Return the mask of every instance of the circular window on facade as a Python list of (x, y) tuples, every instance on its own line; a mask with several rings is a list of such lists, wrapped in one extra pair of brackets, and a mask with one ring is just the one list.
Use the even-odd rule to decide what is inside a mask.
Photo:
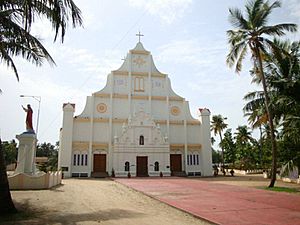
[(97, 105), (97, 111), (100, 113), (105, 113), (107, 110), (107, 105), (103, 103), (101, 103)]
[(178, 116), (180, 113), (180, 108), (176, 106), (172, 106), (174, 107), (171, 107), (171, 114), (175, 116)]

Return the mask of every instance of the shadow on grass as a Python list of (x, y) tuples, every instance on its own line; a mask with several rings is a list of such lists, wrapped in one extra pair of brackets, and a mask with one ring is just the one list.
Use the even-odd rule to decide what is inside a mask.
[(100, 210), (95, 212), (79, 213), (66, 213), (58, 211), (41, 208), (33, 208), (29, 203), (29, 199), (25, 199), (22, 203), (14, 203), (19, 212), (12, 214), (10, 214), (0, 217), (0, 225), (11, 225), (20, 224), (24, 225), (47, 224), (56, 224), (73, 225), (80, 224), (80, 222), (97, 222), (99, 223), (107, 221), (118, 220), (125, 218), (134, 218), (143, 217), (145, 214), (139, 212), (121, 209), (117, 208), (104, 210)]

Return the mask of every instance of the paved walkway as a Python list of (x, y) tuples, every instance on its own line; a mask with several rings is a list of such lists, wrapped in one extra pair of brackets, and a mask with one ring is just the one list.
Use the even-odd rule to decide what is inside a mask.
[(176, 178), (133, 178), (131, 179), (116, 179), (116, 181), (129, 187), (144, 193), (170, 205), (217, 224), (244, 225), (244, 224), (259, 225), (264, 225), (268, 224), (277, 225), (300, 225), (300, 196), (294, 194), (274, 192), (265, 190), (222, 184), (218, 184), (203, 180), (196, 179)]

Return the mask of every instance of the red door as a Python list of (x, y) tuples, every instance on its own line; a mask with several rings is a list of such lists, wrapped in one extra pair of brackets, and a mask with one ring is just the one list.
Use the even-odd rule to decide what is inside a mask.
[(137, 176), (139, 177), (143, 177), (148, 176), (148, 157), (146, 156), (137, 156)]
[(172, 176), (174, 172), (181, 172), (182, 170), (182, 163), (181, 154), (171, 154), (170, 157), (170, 164), (171, 174)]
[(106, 155), (104, 154), (94, 154), (93, 172), (106, 172)]

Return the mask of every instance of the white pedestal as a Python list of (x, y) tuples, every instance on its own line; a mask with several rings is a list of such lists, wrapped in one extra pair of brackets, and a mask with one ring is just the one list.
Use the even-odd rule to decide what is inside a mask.
[(16, 137), (19, 141), (18, 156), (17, 163), (17, 167), (15, 173), (23, 173), (31, 175), (35, 174), (35, 165), (36, 145), (37, 141), (35, 133), (27, 132), (25, 132), (19, 135), (16, 135)]

